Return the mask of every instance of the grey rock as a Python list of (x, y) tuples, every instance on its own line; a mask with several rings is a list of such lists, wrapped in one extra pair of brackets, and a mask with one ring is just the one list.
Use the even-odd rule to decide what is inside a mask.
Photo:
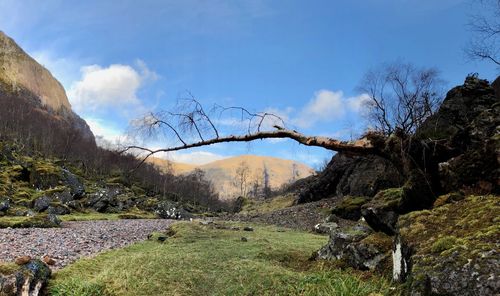
[(314, 231), (321, 234), (328, 234), (335, 230), (339, 227), (337, 223), (333, 222), (327, 222), (318, 224), (314, 227)]
[(155, 213), (160, 217), (164, 219), (176, 219), (174, 220), (187, 219), (192, 218), (192, 215), (186, 211), (178, 204), (174, 202), (168, 201), (163, 201), (159, 203), (158, 204)]
[(372, 270), (383, 271), (389, 262), (389, 251), (390, 245), (386, 246), (385, 242), (390, 243), (390, 238), (382, 233), (375, 234), (365, 223), (361, 222), (353, 226), (345, 228), (336, 228), (331, 231), (328, 244), (318, 251), (316, 255), (316, 259), (341, 260), (346, 264), (351, 267), (362, 270)]
[(6, 212), (10, 207), (10, 203), (9, 199), (0, 199), (0, 212)]
[(67, 207), (61, 204), (56, 204), (48, 207), (47, 211), (49, 214), (62, 215), (66, 215), (71, 213), (70, 209)]
[(58, 215), (52, 214), (48, 214), (46, 219), (51, 223), (54, 225), (59, 226), (60, 226), (62, 221), (56, 216)]
[(52, 198), (47, 196), (42, 196), (34, 201), (33, 208), (34, 210), (38, 212), (42, 212), (48, 209), (49, 206), (52, 201)]
[(82, 198), (85, 194), (85, 187), (83, 183), (79, 180), (79, 178), (68, 170), (63, 168), (62, 172), (62, 176), (65, 184), (70, 188), (70, 192), (74, 199), (78, 199)]

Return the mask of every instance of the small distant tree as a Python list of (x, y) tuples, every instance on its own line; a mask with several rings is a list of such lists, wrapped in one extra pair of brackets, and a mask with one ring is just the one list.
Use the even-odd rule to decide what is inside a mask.
[(262, 170), (258, 170), (254, 172), (253, 175), (250, 187), (250, 193), (253, 198), (257, 198), (261, 197), (262, 189), (262, 174), (263, 174)]
[(473, 38), (469, 43), (465, 51), (469, 58), (477, 60), (485, 60), (491, 62), (500, 67), (500, 0), (477, 0), (472, 4), (476, 7), (479, 7), (483, 12), (472, 15), (468, 24), (470, 29), (474, 34)]
[(263, 174), (263, 194), (265, 198), (267, 198), (271, 196), (272, 191), (270, 185), (270, 175), (268, 171), (267, 166), (264, 165)]
[(237, 166), (236, 172), (235, 185), (239, 187), (240, 191), (240, 196), (246, 197), (245, 196), (247, 195), (248, 191), (248, 185), (250, 173), (250, 170), (247, 162), (243, 161)]
[(423, 121), (435, 112), (442, 100), (444, 82), (439, 78), (439, 74), (437, 70), (433, 68), (418, 68), (409, 63), (394, 62), (396, 63), (385, 64), (367, 72), (361, 82), (359, 89), (363, 92), (368, 94), (370, 99), (365, 102), (368, 111), (368, 115), (371, 123), (374, 129), (386, 135), (389, 135), (397, 131), (407, 135), (414, 133), (417, 127), (421, 125)]
[(291, 173), (291, 177), (289, 181), (289, 183), (293, 183), (297, 180), (300, 175), (299, 170), (298, 172), (298, 167), (296, 163), (294, 163), (292, 164)]

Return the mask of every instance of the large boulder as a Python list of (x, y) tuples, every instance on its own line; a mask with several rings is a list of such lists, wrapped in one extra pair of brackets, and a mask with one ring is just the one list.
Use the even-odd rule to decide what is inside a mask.
[(51, 276), (51, 269), (40, 260), (31, 260), (22, 266), (8, 265), (0, 266), (0, 295), (11, 296), (16, 296), (20, 295), (33, 296), (43, 295), (44, 290), (46, 287)]
[(85, 194), (85, 187), (78, 177), (66, 169), (62, 169), (62, 173), (63, 183), (69, 188), (70, 192), (74, 199), (78, 199), (82, 198)]
[(331, 229), (328, 243), (316, 253), (316, 259), (337, 260), (351, 267), (362, 270), (376, 270), (382, 272), (387, 269), (390, 261), (390, 254), (391, 238), (383, 233), (375, 233), (364, 222), (360, 222), (350, 227), (336, 227)]
[(49, 208), (51, 201), (52, 203), (52, 198), (44, 195), (34, 200), (33, 205), (33, 209), (38, 212), (42, 212), (47, 210)]
[(329, 197), (338, 196), (374, 196), (378, 191), (388, 188), (401, 186), (404, 180), (399, 169), (389, 160), (376, 155), (358, 156), (353, 156), (342, 153), (338, 153), (332, 159), (325, 170), (311, 182), (309, 186), (302, 191), (299, 196), (298, 202), (301, 203), (314, 201)]
[(455, 202), (446, 203), (431, 210), (416, 211), (399, 217), (398, 223), (399, 233), (395, 240), (394, 251), (394, 280), (401, 281), (406, 281), (410, 295), (495, 295), (500, 289), (500, 255), (498, 248), (500, 241), (498, 219), (497, 215), (500, 211), (500, 204), (497, 196), (471, 196)]

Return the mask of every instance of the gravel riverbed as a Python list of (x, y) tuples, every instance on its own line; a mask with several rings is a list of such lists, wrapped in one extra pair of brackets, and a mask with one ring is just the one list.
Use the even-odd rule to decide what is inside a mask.
[(55, 271), (83, 257), (91, 256), (101, 251), (124, 247), (138, 241), (146, 240), (148, 235), (154, 231), (165, 231), (174, 221), (157, 219), (153, 220), (139, 219), (137, 220), (89, 221), (73, 222), (63, 222), (62, 228), (54, 228), (42, 229), (38, 228), (10, 229), (0, 229), (0, 262), (10, 262), (19, 256), (27, 255), (37, 259), (47, 254), (57, 262), (51, 268)]

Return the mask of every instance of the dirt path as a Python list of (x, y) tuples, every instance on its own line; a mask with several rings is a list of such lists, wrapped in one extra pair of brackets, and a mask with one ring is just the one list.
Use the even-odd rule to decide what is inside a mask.
[(41, 229), (37, 228), (15, 229), (0, 229), (0, 261), (8, 262), (13, 261), (17, 256), (28, 255), (34, 258), (39, 258), (44, 255), (48, 255), (56, 260), (56, 264), (52, 268), (53, 270), (61, 268), (75, 261), (81, 257), (87, 257), (104, 250), (119, 248), (126, 246), (132, 243), (147, 239), (148, 234), (154, 231), (162, 231), (172, 224), (173, 220), (132, 220), (98, 221), (66, 222), (62, 224), (63, 228), (57, 228)]

